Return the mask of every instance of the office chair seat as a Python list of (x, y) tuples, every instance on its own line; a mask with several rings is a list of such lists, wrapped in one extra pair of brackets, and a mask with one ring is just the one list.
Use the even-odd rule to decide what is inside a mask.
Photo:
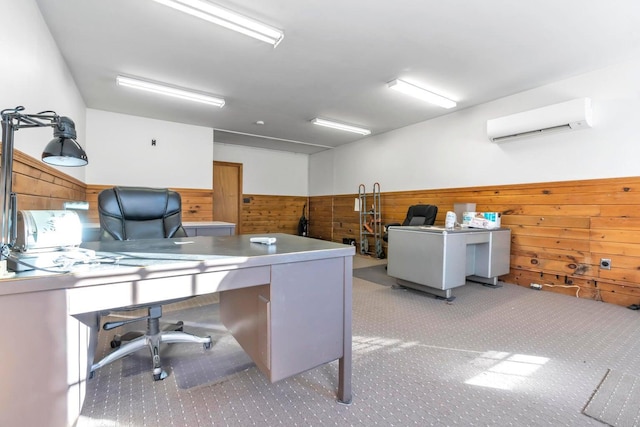
[[(102, 191), (98, 196), (98, 211), (100, 220), (102, 241), (117, 240), (154, 239), (180, 237), (187, 237), (181, 222), (181, 199), (179, 193), (170, 190), (138, 187), (115, 187)], [(103, 325), (103, 330), (109, 330), (142, 320), (148, 321), (146, 331), (131, 331), (121, 335), (115, 335), (111, 342), (111, 347), (116, 349), (91, 367), (91, 376), (98, 369), (112, 362), (148, 346), (152, 357), (153, 376), (154, 380), (162, 380), (168, 375), (162, 368), (160, 354), (160, 343), (201, 343), (204, 349), (211, 349), (212, 341), (210, 336), (200, 337), (185, 333), (181, 321), (161, 327), (162, 305), (186, 299), (185, 298), (153, 304), (137, 305), (121, 309), (127, 311), (147, 308), (147, 316), (108, 322)]]

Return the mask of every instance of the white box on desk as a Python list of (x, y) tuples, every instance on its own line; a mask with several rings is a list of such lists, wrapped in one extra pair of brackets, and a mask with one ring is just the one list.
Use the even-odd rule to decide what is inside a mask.
[(463, 218), (462, 225), (472, 228), (496, 229), (501, 227), (501, 213), (497, 212), (463, 212)]

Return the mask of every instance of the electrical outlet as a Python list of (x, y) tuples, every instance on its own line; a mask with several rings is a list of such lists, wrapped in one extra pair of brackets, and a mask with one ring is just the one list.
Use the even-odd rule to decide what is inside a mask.
[(606, 270), (610, 270), (611, 268), (611, 259), (603, 258), (601, 258), (600, 261), (600, 268)]

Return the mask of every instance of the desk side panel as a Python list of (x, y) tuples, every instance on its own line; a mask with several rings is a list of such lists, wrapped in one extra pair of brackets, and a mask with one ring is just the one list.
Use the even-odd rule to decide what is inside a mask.
[(271, 301), (271, 381), (277, 381), (343, 357), (344, 351), (344, 324), (345, 320), (344, 289), (344, 269), (345, 263), (343, 258), (332, 258), (313, 261), (276, 265), (272, 266)]
[(258, 367), (268, 377), (271, 369), (270, 336), (270, 284), (264, 284), (240, 289), (228, 290), (220, 293), (220, 313), (221, 321)]
[(67, 314), (65, 290), (0, 296), (0, 322), (5, 325), (2, 336), (2, 349), (0, 353), (0, 365), (2, 369), (2, 385), (0, 389), (0, 426), (64, 426), (73, 425), (79, 415), (84, 397), (87, 368), (87, 358), (90, 333), (88, 327)]
[(490, 278), (496, 277), (501, 275), (508, 274), (510, 270), (510, 252), (511, 234), (509, 229), (501, 229), (490, 232), (490, 238), (488, 243), (479, 245), (476, 251), (476, 261), (474, 274), (481, 277)]
[(441, 289), (443, 285), (444, 275), (444, 241), (442, 233), (428, 233), (402, 230), (397, 228), (390, 228), (388, 235), (388, 257), (387, 274), (396, 278)]
[(271, 269), (271, 284), (230, 290), (220, 293), (221, 320), (270, 381), (275, 382), (340, 358), (344, 356), (345, 314), (345, 263), (343, 257), (273, 265)]
[[(454, 262), (464, 262), (463, 255), (462, 260), (455, 252), (461, 248), (456, 243), (459, 239), (452, 238), (441, 233), (404, 230), (397, 228), (390, 228), (388, 239), (388, 263), (387, 272), (389, 276), (441, 290), (446, 289), (454, 283), (458, 286), (464, 283), (464, 270), (458, 275), (458, 269)], [(449, 259), (452, 255), (456, 260)]]

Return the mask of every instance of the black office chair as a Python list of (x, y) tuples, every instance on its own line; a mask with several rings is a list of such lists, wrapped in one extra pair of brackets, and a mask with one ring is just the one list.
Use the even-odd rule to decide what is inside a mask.
[[(410, 226), (433, 225), (437, 216), (438, 208), (434, 205), (413, 205), (408, 208), (406, 217), (403, 223), (391, 223), (385, 225), (385, 230), (391, 226)], [(385, 231), (383, 238), (384, 242), (388, 241), (388, 232)]]
[[(138, 187), (115, 187), (102, 191), (98, 196), (98, 210), (100, 221), (102, 241), (117, 240), (156, 239), (187, 236), (181, 221), (181, 199), (179, 193), (169, 190)], [(90, 367), (92, 372), (112, 362), (148, 346), (152, 356), (154, 381), (164, 379), (168, 374), (162, 369), (159, 352), (161, 343), (200, 343), (208, 350), (212, 343), (211, 337), (199, 337), (182, 332), (183, 321), (163, 326), (161, 331), (159, 319), (162, 315), (162, 304), (173, 303), (178, 299), (150, 305), (127, 307), (122, 310), (148, 308), (148, 315), (144, 317), (104, 323), (103, 330), (109, 330), (130, 323), (147, 319), (147, 330), (128, 332), (121, 336), (117, 334), (111, 342), (111, 347), (117, 349)], [(128, 342), (121, 346), (123, 340)]]

